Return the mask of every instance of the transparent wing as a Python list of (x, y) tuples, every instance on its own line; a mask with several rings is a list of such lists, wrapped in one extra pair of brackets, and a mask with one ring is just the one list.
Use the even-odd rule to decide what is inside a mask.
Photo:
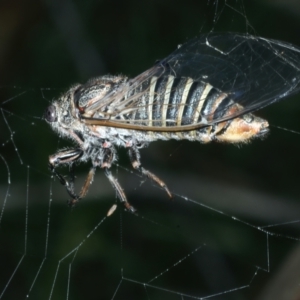
[(190, 76), (195, 80), (203, 81), (209, 83), (216, 88), (228, 94), (230, 98), (244, 107), (240, 114), (256, 110), (281, 99), (299, 90), (300, 74), (300, 49), (290, 44), (258, 37), (229, 33), (224, 34), (213, 34), (193, 40), (183, 45), (170, 56), (163, 61), (173, 67), (178, 76)]
[[(290, 44), (254, 36), (229, 33), (214, 33), (193, 39), (182, 45), (170, 55), (151, 68), (125, 84), (116, 91), (109, 94), (86, 109), (87, 112), (103, 111), (105, 107), (109, 114), (104, 125), (101, 114), (93, 114), (94, 124), (113, 126), (124, 124), (128, 124), (128, 128), (138, 129), (142, 126), (151, 126), (151, 130), (161, 130), (161, 114), (151, 114), (151, 121), (146, 112), (144, 118), (137, 118), (135, 112), (144, 108), (145, 112), (154, 106), (161, 106), (166, 97), (166, 93), (172, 93), (172, 89), (163, 88), (163, 95), (159, 96), (157, 90), (152, 102), (141, 96), (151, 92), (151, 78), (189, 78), (194, 82), (201, 82), (210, 85), (219, 91), (225, 94), (232, 100), (223, 105), (222, 110), (230, 111), (230, 107), (236, 103), (240, 105), (238, 112), (223, 114), (219, 109), (218, 114), (202, 111), (197, 126), (209, 125), (236, 117), (242, 114), (256, 110), (279, 100), (299, 90), (300, 74), (300, 49)], [(168, 109), (178, 110), (181, 102), (168, 101)], [(196, 126), (192, 121), (186, 125), (193, 125), (191, 129)], [(205, 101), (206, 97), (204, 97), (198, 101)]]

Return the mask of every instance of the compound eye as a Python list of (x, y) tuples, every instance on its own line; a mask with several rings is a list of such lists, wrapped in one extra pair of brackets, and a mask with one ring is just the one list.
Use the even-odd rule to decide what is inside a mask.
[(44, 114), (44, 116), (47, 122), (55, 122), (57, 121), (56, 110), (55, 106), (53, 105), (49, 105), (51, 106), (48, 106)]

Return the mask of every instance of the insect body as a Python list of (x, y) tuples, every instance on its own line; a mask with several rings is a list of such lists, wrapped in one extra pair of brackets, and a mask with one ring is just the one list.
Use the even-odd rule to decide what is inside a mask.
[[(194, 39), (181, 46), (169, 56), (135, 78), (131, 80), (124, 76), (104, 76), (90, 80), (84, 85), (75, 85), (49, 106), (45, 113), (45, 119), (60, 135), (71, 139), (77, 144), (75, 148), (62, 150), (49, 157), (50, 168), (66, 188), (71, 198), (70, 202), (71, 206), (85, 196), (92, 181), (97, 167), (103, 168), (107, 177), (117, 192), (119, 198), (128, 210), (135, 211), (127, 201), (125, 193), (110, 171), (111, 164), (117, 160), (115, 146), (126, 147), (133, 167), (165, 189), (171, 198), (171, 194), (164, 182), (155, 175), (141, 166), (139, 149), (154, 140), (183, 139), (205, 143), (213, 141), (236, 143), (247, 142), (255, 137), (263, 137), (268, 131), (268, 122), (252, 114), (252, 112), (299, 90), (300, 70), (300, 50), (291, 45), (276, 41), (246, 35), (228, 34), (211, 34)], [(73, 183), (74, 176), (72, 167), (75, 161), (89, 161), (93, 163), (85, 183), (79, 195), (74, 192)], [(63, 164), (71, 164), (71, 182), (67, 181), (63, 176), (56, 171), (56, 167)]]

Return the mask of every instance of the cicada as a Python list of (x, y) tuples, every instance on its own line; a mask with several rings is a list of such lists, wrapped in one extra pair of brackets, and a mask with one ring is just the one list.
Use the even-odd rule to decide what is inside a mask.
[[(50, 156), (49, 161), (50, 168), (67, 190), (71, 198), (69, 202), (72, 206), (85, 196), (92, 181), (97, 167), (102, 168), (117, 193), (118, 197), (128, 210), (134, 211), (117, 179), (112, 175), (110, 168), (117, 159), (116, 147), (124, 147), (128, 149), (129, 158), (134, 168), (163, 188), (170, 197), (173, 197), (166, 184), (158, 177), (141, 165), (139, 149), (156, 140), (183, 139), (205, 143), (212, 141), (234, 143), (245, 143), (256, 137), (264, 137), (270, 128), (267, 121), (251, 113), (299, 90), (300, 72), (300, 49), (290, 44), (249, 35), (229, 33), (220, 34), (210, 33), (193, 39), (178, 47), (171, 55), (157, 62), (154, 66), (132, 79), (125, 76), (103, 76), (89, 80), (84, 84), (75, 84), (48, 107), (45, 113), (45, 119), (60, 136), (71, 139), (75, 144), (74, 148), (63, 149)], [(73, 163), (91, 161), (91, 168), (79, 195), (74, 192), (74, 175), (73, 170), (69, 181), (56, 170), (58, 166), (69, 165), (72, 170)]]

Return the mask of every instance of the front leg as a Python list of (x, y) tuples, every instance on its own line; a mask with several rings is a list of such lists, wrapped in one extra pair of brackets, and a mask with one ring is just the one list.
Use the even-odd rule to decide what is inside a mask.
[(71, 170), (71, 178), (70, 182), (65, 179), (59, 172), (57, 172), (55, 168), (59, 165), (65, 164), (68, 163), (72, 163), (79, 159), (82, 156), (83, 152), (80, 148), (75, 148), (77, 149), (70, 149), (68, 150), (60, 151), (49, 157), (49, 167), (51, 171), (59, 180), (61, 184), (65, 186), (68, 193), (72, 199), (69, 204), (72, 205), (76, 203), (81, 197), (75, 194), (73, 185), (74, 177), (72, 169)]

